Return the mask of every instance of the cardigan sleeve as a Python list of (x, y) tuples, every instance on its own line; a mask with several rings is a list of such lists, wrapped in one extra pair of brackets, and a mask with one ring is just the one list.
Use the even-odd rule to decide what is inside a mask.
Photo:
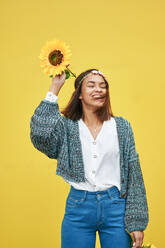
[(128, 169), (129, 167), (128, 176), (128, 184), (126, 201), (125, 218), (125, 224), (126, 228), (129, 232), (141, 230), (145, 230), (148, 224), (149, 220), (148, 206), (145, 187), (141, 168), (140, 164), (139, 155), (136, 150), (135, 141), (132, 127), (129, 121), (128, 136), (129, 151), (128, 154)]
[(31, 141), (35, 148), (42, 152), (43, 153), (50, 158), (52, 158), (57, 159), (58, 157), (59, 151), (65, 135), (64, 121), (65, 117), (61, 115), (57, 101), (56, 102), (52, 102), (48, 100), (44, 99), (43, 99), (37, 107), (34, 112), (34, 113), (31, 118), (30, 123), (30, 137)]

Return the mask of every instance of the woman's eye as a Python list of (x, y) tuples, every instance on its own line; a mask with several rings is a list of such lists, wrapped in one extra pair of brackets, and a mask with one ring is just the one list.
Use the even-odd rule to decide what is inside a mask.
[[(99, 88), (105, 89), (106, 87), (107, 86), (102, 86)], [(93, 88), (95, 86), (93, 85), (89, 85), (87, 86)]]

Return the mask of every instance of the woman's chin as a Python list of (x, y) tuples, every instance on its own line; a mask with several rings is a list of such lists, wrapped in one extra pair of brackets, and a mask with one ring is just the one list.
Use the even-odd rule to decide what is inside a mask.
[(102, 107), (104, 103), (104, 101), (98, 101), (94, 103), (93, 106), (97, 108), (100, 107)]
[(95, 100), (95, 104), (98, 105), (103, 105), (104, 104), (104, 100), (100, 99), (99, 100)]

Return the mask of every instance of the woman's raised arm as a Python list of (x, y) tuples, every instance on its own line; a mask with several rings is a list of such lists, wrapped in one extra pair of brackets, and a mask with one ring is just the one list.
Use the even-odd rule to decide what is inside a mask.
[[(35, 110), (34, 113), (31, 118), (30, 123), (30, 138), (35, 148), (37, 149), (46, 155), (50, 158), (58, 159), (58, 154), (62, 143), (65, 136), (65, 117), (60, 114), (58, 103), (56, 102), (51, 102), (44, 99), (43, 99)], [(49, 90), (50, 91), (57, 95), (58, 95), (59, 92), (64, 83), (65, 79), (65, 72), (60, 76), (56, 76), (52, 79), (52, 83)]]

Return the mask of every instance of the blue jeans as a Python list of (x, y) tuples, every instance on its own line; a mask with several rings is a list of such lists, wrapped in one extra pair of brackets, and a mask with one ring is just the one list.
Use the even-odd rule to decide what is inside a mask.
[(102, 248), (131, 248), (131, 237), (126, 231), (124, 227), (124, 219), (126, 199), (120, 197), (120, 193), (117, 187), (115, 186), (103, 191), (91, 192), (84, 190), (78, 190), (71, 186), (70, 191), (67, 197), (66, 202), (65, 213), (62, 221), (61, 228), (61, 248), (95, 248), (96, 235), (96, 231), (98, 231), (101, 247)]

